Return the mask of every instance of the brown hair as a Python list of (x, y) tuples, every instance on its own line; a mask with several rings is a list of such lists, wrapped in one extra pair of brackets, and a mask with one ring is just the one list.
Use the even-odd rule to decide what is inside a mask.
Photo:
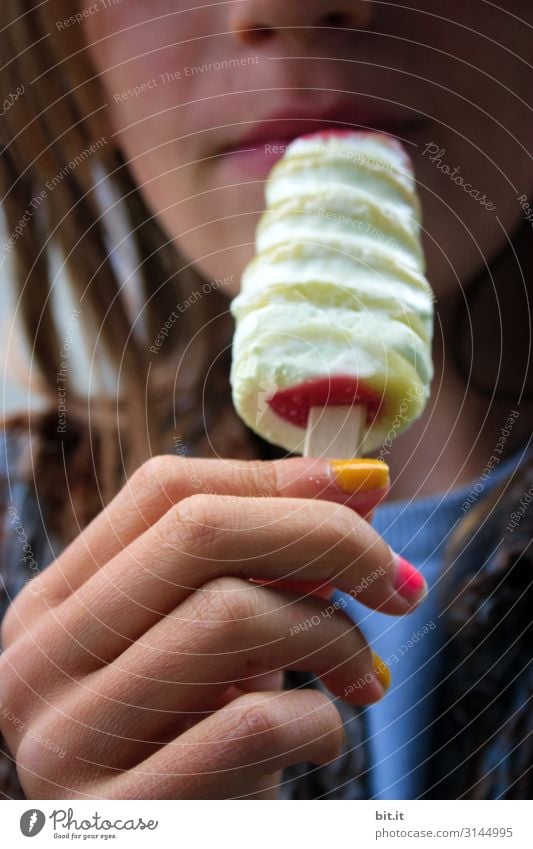
[[(128, 228), (140, 261), (139, 271), (145, 304), (143, 315), (149, 338), (154, 339), (176, 305), (202, 284), (196, 272), (184, 262), (147, 207), (118, 148), (111, 143), (104, 95), (77, 26), (58, 37), (55, 22), (72, 14), (71, 0), (54, 0), (36, 5), (31, 0), (5, 0), (0, 9), (0, 41), (4, 63), (0, 100), (9, 104), (1, 132), (0, 185), (15, 264), (15, 282), (21, 298), (22, 317), (38, 373), (53, 410), (31, 426), (32, 437), (41, 445), (34, 459), (34, 476), (48, 492), (40, 492), (45, 503), (67, 491), (66, 480), (56, 480), (62, 469), (61, 452), (69, 463), (69, 487), (73, 473), (80, 480), (77, 518), (83, 524), (118, 490), (126, 475), (150, 455), (187, 444), (200, 454), (216, 450), (217, 417), (225, 420), (224, 430), (230, 443), (247, 439), (229, 406), (228, 355), (218, 356), (232, 336), (225, 298), (213, 290), (184, 312), (156, 356), (133, 334), (119, 280), (108, 257), (101, 209), (95, 200), (94, 164), (102, 166), (124, 203)], [(51, 282), (47, 251), (50, 244), (56, 244), (65, 258), (70, 284), (80, 302), (83, 330), (92, 334), (90, 347), (121, 367), (120, 405), (113, 399), (80, 397), (75, 385), (68, 385), (68, 435), (57, 433), (57, 384), (62, 346), (51, 308)], [(207, 442), (201, 417), (202, 393), (209, 398), (210, 433)], [(100, 505), (87, 501), (99, 491)], [(74, 527), (70, 518), (62, 522), (64, 530)], [(197, 333), (208, 322), (209, 333)], [(179, 426), (173, 425), (173, 414), (179, 416)], [(209, 386), (204, 386), (205, 374), (209, 373)], [(91, 472), (96, 454), (96, 473)]]
[[(20, 232), (12, 247), (24, 325), (40, 377), (51, 402), (51, 412), (27, 423), (30, 437), (38, 443), (32, 453), (34, 479), (40, 483), (42, 503), (54, 505), (52, 518), (61, 517), (64, 537), (75, 534), (115, 493), (130, 472), (150, 455), (188, 446), (193, 453), (249, 457), (268, 450), (238, 420), (231, 407), (228, 375), (231, 332), (227, 300), (215, 290), (197, 300), (179, 319), (156, 357), (133, 332), (118, 278), (108, 257), (105, 228), (95, 196), (94, 164), (101, 165), (124, 204), (130, 235), (139, 258), (148, 338), (154, 339), (177, 304), (203, 285), (194, 269), (186, 264), (149, 210), (118, 148), (111, 143), (103, 89), (86, 51), (79, 25), (59, 34), (56, 22), (72, 14), (71, 0), (53, 0), (38, 4), (30, 0), (5, 0), (0, 7), (0, 46), (5, 65), (1, 81), (1, 100), (8, 104), (1, 133), (0, 184), (9, 234)], [(455, 351), (458, 364), (470, 385), (490, 394), (506, 372), (514, 376), (511, 393), (501, 393), (501, 401), (524, 400), (524, 376), (530, 344), (529, 325), (522, 321), (524, 357), (517, 354), (517, 312), (526, 318), (529, 311), (525, 281), (533, 265), (530, 235), (525, 224), (511, 249), (471, 289), (479, 304), (467, 303), (467, 308), (480, 317), (473, 331), (470, 311)], [(114, 398), (81, 398), (74, 384), (68, 387), (68, 434), (57, 433), (56, 385), (60, 362), (61, 343), (51, 308), (48, 245), (56, 243), (64, 256), (71, 285), (83, 308), (83, 330), (91, 334), (91, 348), (121, 367), (120, 404)], [(493, 344), (494, 363), (472, 341), (477, 332), (479, 338), (505, 339), (504, 361), (509, 365), (502, 370), (502, 351)], [(49, 181), (56, 185), (34, 212), (32, 204)], [(506, 279), (504, 287), (494, 286), (493, 273)], [(497, 326), (502, 313), (508, 324)]]

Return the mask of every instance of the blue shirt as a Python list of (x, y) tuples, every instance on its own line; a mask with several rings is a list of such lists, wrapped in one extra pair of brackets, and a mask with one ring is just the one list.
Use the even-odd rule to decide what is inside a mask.
[(471, 507), (482, 498), (524, 458), (523, 449), (471, 484), (448, 492), (410, 501), (400, 501), (382, 505), (375, 511), (373, 525), (393, 549), (421, 570), (428, 584), (428, 596), (421, 606), (408, 616), (394, 617), (373, 611), (351, 597), (337, 590), (331, 600), (344, 600), (342, 608), (360, 627), (371, 646), (389, 666), (392, 674), (392, 684), (386, 697), (366, 710), (371, 771), (370, 776), (371, 799), (416, 799), (425, 790), (424, 767), (430, 750), (431, 724), (437, 712), (434, 697), (440, 675), (444, 639), (439, 623), (441, 614), (439, 586), (443, 577), (443, 553), (456, 527)]

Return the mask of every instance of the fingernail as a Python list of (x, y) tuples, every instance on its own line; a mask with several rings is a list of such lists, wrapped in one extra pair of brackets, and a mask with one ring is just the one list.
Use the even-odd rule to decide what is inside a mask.
[(336, 484), (346, 493), (354, 493), (382, 489), (388, 486), (390, 481), (388, 464), (376, 459), (362, 459), (336, 460), (331, 461), (331, 466)]
[(394, 553), (395, 569), (395, 575), (394, 584), (396, 591), (411, 603), (421, 601), (427, 593), (428, 589), (425, 579), (419, 570), (403, 557)]
[(373, 669), (374, 675), (385, 691), (389, 690), (392, 678), (390, 669), (386, 663), (382, 660), (378, 654), (372, 651)]

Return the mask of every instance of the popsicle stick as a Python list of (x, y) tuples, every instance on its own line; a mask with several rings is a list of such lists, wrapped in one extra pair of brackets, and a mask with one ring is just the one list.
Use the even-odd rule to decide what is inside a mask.
[(340, 459), (348, 459), (356, 457), (359, 451), (364, 426), (366, 418), (366, 407), (362, 405), (340, 405), (336, 406), (311, 407), (308, 418), (304, 447), (304, 457), (326, 457)]

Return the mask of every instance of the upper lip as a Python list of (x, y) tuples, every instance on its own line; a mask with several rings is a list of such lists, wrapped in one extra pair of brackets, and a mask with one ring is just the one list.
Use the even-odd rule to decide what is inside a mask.
[(404, 109), (400, 110), (394, 107), (382, 109), (361, 109), (352, 103), (337, 105), (314, 112), (311, 106), (302, 113), (301, 105), (293, 110), (288, 109), (270, 114), (247, 126), (245, 130), (225, 147), (225, 151), (240, 150), (271, 139), (290, 140), (302, 135), (327, 129), (373, 129), (377, 131), (398, 130), (420, 120), (416, 113)]

